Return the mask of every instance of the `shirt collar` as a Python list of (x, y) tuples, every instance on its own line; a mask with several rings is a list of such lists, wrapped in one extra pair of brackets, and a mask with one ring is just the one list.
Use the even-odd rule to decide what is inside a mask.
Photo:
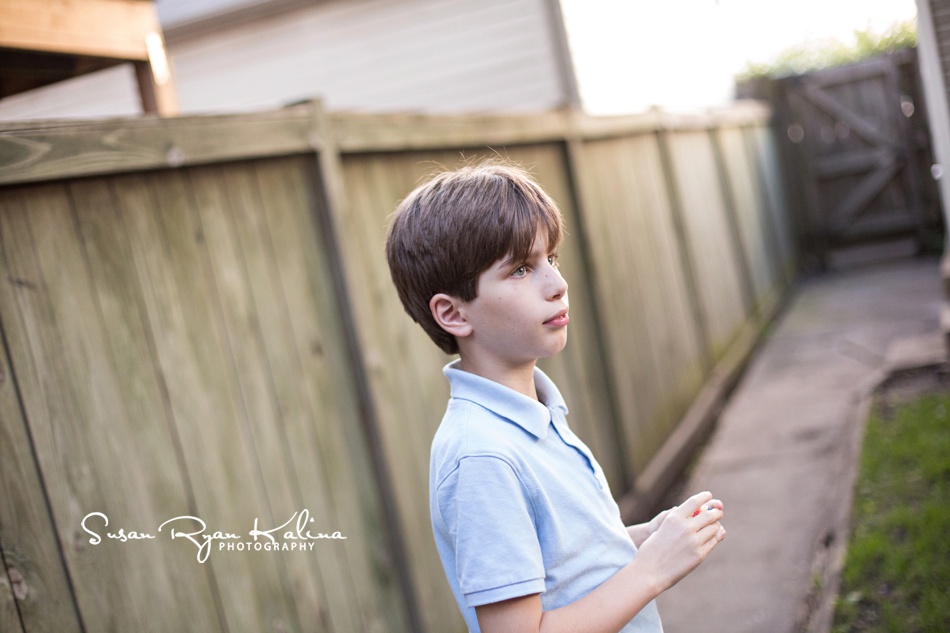
[(459, 360), (455, 360), (444, 367), (443, 371), (450, 383), (452, 398), (468, 400), (520, 426), (536, 437), (543, 438), (552, 419), (551, 409), (559, 409), (564, 417), (568, 411), (566, 405), (555, 384), (538, 368), (534, 367), (534, 381), (540, 402), (517, 392), (499, 383), (463, 370), (459, 368)]

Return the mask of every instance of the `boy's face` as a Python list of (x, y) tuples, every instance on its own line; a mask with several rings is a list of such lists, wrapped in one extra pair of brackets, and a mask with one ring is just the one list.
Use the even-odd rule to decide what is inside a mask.
[(557, 254), (548, 250), (547, 234), (539, 232), (535, 238), (530, 254), (525, 261), (498, 260), (478, 277), (478, 297), (459, 306), (472, 331), (460, 345), (469, 357), (477, 355), (480, 361), (511, 369), (533, 363), (539, 358), (552, 356), (563, 349), (567, 341), (568, 308), (567, 283), (558, 271), (556, 260)]

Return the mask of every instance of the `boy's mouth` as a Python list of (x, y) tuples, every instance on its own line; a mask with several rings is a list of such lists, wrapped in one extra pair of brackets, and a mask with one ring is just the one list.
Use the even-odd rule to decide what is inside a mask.
[(544, 325), (551, 326), (559, 327), (564, 326), (568, 324), (570, 319), (567, 310), (563, 310), (556, 315), (550, 319), (544, 322)]

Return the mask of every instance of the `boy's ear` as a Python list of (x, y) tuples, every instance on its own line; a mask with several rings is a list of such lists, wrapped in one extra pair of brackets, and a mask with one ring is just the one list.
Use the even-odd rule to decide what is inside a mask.
[(431, 298), (429, 304), (431, 314), (438, 325), (447, 332), (456, 337), (466, 337), (471, 333), (472, 327), (460, 310), (461, 300), (445, 293), (438, 293)]

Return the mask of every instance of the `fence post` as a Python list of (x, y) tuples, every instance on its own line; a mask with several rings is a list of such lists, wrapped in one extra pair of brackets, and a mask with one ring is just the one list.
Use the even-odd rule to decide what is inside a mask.
[(741, 275), (741, 285), (746, 315), (753, 315), (756, 311), (755, 290), (748, 258), (746, 254), (742, 239), (734, 193), (731, 184), (716, 125), (711, 125), (708, 130), (714, 155), (727, 217), (734, 254), (739, 264)]
[[(602, 360), (602, 367), (610, 367), (609, 350), (604, 333), (605, 329), (604, 322), (600, 307), (603, 303), (599, 297), (599, 289), (593, 278), (593, 261), (591, 257), (592, 247), (586, 221), (581, 179), (579, 175), (583, 149), (583, 138), (578, 120), (585, 115), (578, 110), (572, 110), (565, 119), (564, 141), (568, 184), (576, 217), (576, 239), (579, 244), (578, 251), (583, 269), (582, 276), (592, 299), (590, 309), (595, 322), (594, 335), (597, 347), (596, 352)], [(614, 439), (615, 452), (620, 478), (625, 484), (628, 490), (633, 490), (635, 483), (635, 468), (631, 463), (624, 432), (621, 427), (619, 405), (614, 382), (608, 377), (604, 382), (604, 388), (607, 395), (607, 408), (610, 413), (609, 426)]]
[(331, 263), (331, 276), (340, 307), (347, 355), (353, 375), (359, 402), (359, 422), (366, 439), (373, 468), (373, 475), (382, 509), (384, 528), (381, 536), (390, 552), (411, 631), (421, 633), (425, 631), (417, 600), (394, 490), (381, 435), (378, 428), (378, 416), (346, 280), (340, 246), (341, 242), (337, 227), (338, 218), (346, 213), (347, 205), (341, 158), (328, 117), (321, 103), (312, 103), (316, 134), (310, 141), (316, 153), (318, 178), (316, 195), (325, 201), (327, 214), (317, 214), (315, 221), (322, 225), (328, 257)]
[(670, 203), (671, 218), (678, 248), (678, 253), (685, 279), (690, 310), (702, 350), (702, 363), (704, 379), (708, 377), (714, 363), (713, 354), (709, 344), (708, 323), (701, 304), (700, 292), (695, 279), (695, 268), (684, 223), (682, 204), (677, 187), (674, 162), (670, 154), (667, 125), (661, 121), (656, 131), (657, 141), (667, 193)]

